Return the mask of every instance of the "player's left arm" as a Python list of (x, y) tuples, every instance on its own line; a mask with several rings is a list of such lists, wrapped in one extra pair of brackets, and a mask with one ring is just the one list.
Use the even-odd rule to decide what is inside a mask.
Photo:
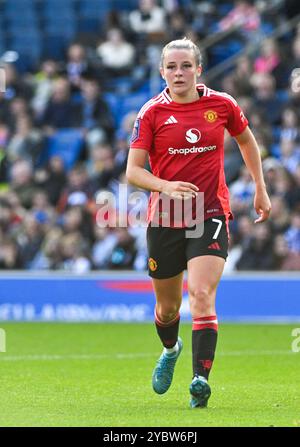
[(256, 190), (254, 200), (254, 207), (259, 217), (255, 222), (256, 223), (262, 222), (268, 219), (271, 211), (271, 203), (266, 188), (264, 180), (261, 160), (259, 148), (254, 136), (248, 126), (247, 126), (243, 132), (235, 136), (236, 140), (245, 163), (255, 183)]

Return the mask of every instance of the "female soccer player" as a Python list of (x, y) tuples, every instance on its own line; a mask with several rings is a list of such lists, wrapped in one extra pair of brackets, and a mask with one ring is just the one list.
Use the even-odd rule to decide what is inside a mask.
[[(191, 41), (185, 38), (167, 43), (162, 52), (160, 72), (167, 85), (165, 89), (141, 108), (134, 126), (127, 167), (127, 180), (136, 186), (152, 192), (149, 203), (147, 237), (149, 256), (149, 274), (152, 278), (156, 298), (155, 325), (164, 348), (153, 372), (152, 385), (155, 393), (164, 394), (171, 385), (175, 364), (183, 347), (182, 340), (178, 336), (183, 280), (183, 273), (186, 268), (190, 308), (192, 317), (192, 349), (193, 379), (189, 389), (191, 397), (190, 407), (206, 407), (211, 393), (208, 379), (214, 358), (217, 340), (218, 323), (215, 307), (216, 290), (222, 274), (228, 250), (228, 220), (232, 218), (229, 203), (229, 195), (224, 173), (224, 130), (227, 129), (237, 142), (246, 165), (252, 175), (256, 188), (254, 207), (258, 215), (255, 223), (263, 222), (268, 218), (271, 206), (264, 182), (258, 146), (250, 129), (246, 118), (234, 99), (228, 94), (212, 90), (203, 84), (196, 84), (202, 70), (200, 49)], [(202, 225), (203, 229), (191, 237), (187, 230), (201, 228), (201, 214), (197, 210), (198, 198), (204, 195)], [(176, 205), (165, 206), (166, 198), (181, 203), (192, 202), (191, 206), (176, 212)], [(152, 173), (144, 168), (148, 155)], [(186, 210), (191, 212), (186, 220)]]

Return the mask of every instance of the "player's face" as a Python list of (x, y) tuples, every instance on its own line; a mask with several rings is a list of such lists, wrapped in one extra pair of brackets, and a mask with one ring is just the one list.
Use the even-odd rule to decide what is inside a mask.
[(192, 93), (194, 94), (196, 90), (197, 77), (200, 76), (202, 70), (201, 66), (197, 66), (193, 50), (177, 49), (173, 49), (166, 52), (164, 59), (164, 63), (161, 69), (161, 76), (165, 79), (170, 90), (170, 93), (176, 96), (181, 97), (188, 96)]

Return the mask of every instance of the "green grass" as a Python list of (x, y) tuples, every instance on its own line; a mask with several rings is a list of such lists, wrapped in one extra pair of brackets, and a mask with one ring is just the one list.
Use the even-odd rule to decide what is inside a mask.
[(217, 353), (210, 379), (212, 395), (207, 409), (190, 409), (188, 388), (191, 380), (191, 325), (182, 323), (180, 332), (184, 342), (184, 349), (176, 367), (173, 384), (167, 394), (160, 396), (155, 394), (151, 387), (152, 370), (161, 350), (154, 326), (150, 324), (85, 324), (1, 323), (0, 327), (6, 330), (7, 353), (0, 353), (1, 398), (0, 403), (0, 426), (159, 426), (300, 426), (300, 382), (299, 378), (300, 354), (291, 351), (293, 325), (232, 325), (224, 324), (220, 326)]

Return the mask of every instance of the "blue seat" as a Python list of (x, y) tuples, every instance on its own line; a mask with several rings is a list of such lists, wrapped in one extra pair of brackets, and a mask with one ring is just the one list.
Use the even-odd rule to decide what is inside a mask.
[[(32, 20), (37, 19), (37, 15), (34, 9), (30, 8), (26, 8), (28, 7), (26, 5), (22, 6), (20, 5), (17, 10), (16, 5), (13, 10), (12, 8), (4, 11), (4, 17), (8, 20), (17, 22), (20, 21), (25, 20), (29, 21)], [(21, 8), (22, 13), (20, 13), (19, 8)]]
[(111, 8), (118, 11), (128, 11), (128, 12), (134, 9), (137, 9), (139, 5), (139, 1), (137, 0), (112, 0), (111, 3)]
[(58, 35), (47, 35), (44, 37), (43, 44), (43, 52), (45, 57), (52, 58), (59, 61), (64, 59), (65, 54), (65, 50), (68, 44), (68, 40)]
[(77, 28), (75, 24), (75, 23), (68, 22), (70, 23), (56, 21), (58, 22), (56, 23), (51, 23), (46, 24), (44, 29), (46, 34), (52, 36), (61, 36), (64, 40), (68, 40), (72, 39), (75, 35), (77, 31)]
[(107, 104), (109, 108), (115, 122), (116, 124), (119, 120), (120, 100), (120, 99), (119, 95), (115, 94), (116, 93), (105, 92), (103, 95), (103, 97)]
[(4, 13), (7, 14), (19, 14), (19, 10), (21, 9), (25, 14), (29, 11), (34, 11), (35, 9), (35, 1), (33, 0), (16, 0), (7, 0), (4, 4)]
[(98, 17), (80, 17), (78, 25), (78, 32), (83, 33), (95, 33), (99, 32), (103, 21)]
[(99, 0), (89, 1), (91, 0), (86, 1), (82, 0), (79, 7), (80, 14), (84, 17), (89, 17), (102, 16), (100, 15), (106, 14), (112, 9), (112, 5), (111, 1), (107, 0), (97, 1)]
[(63, 129), (58, 131), (48, 139), (46, 150), (46, 157), (47, 161), (51, 156), (59, 155), (64, 161), (65, 166), (67, 170), (71, 169), (79, 158), (83, 147), (83, 142), (84, 140), (81, 132), (77, 129)]
[(281, 130), (281, 126), (272, 126), (272, 134), (274, 143), (278, 144), (280, 140)]
[(42, 9), (40, 13), (40, 17), (44, 20), (47, 21), (51, 20), (53, 21), (56, 19), (60, 19), (64, 18), (66, 20), (76, 20), (77, 16), (75, 11), (73, 9), (64, 7), (58, 8), (60, 7), (52, 7), (51, 9), (49, 8)]
[(42, 11), (45, 13), (51, 13), (52, 10), (60, 10), (58, 9), (65, 10), (73, 10), (74, 8), (74, 2), (72, 1), (64, 1), (54, 0), (48, 1), (44, 0), (42, 3)]
[(7, 33), (12, 39), (16, 38), (18, 39), (22, 39), (23, 37), (28, 40), (29, 39), (35, 40), (39, 39), (43, 39), (42, 38), (41, 34), (38, 28), (34, 27), (28, 28), (25, 26), (12, 26), (7, 28)]
[(274, 144), (272, 144), (270, 150), (272, 156), (278, 159), (281, 157), (281, 148), (280, 144), (276, 143)]

